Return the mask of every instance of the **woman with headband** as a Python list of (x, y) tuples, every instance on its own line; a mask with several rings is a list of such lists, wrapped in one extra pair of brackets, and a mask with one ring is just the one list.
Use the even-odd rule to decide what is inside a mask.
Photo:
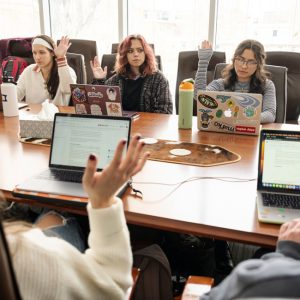
[(74, 70), (68, 66), (66, 58), (66, 53), (71, 44), (70, 45), (68, 36), (62, 37), (58, 47), (56, 44), (51, 38), (45, 35), (39, 35), (32, 39), (32, 50), (35, 63), (28, 66), (21, 74), (17, 83), (18, 100), (20, 101), (24, 99), (28, 103), (41, 103), (47, 99), (49, 99), (54, 105), (68, 105), (69, 103), (71, 93), (70, 88), (70, 83), (76, 83), (76, 75)]

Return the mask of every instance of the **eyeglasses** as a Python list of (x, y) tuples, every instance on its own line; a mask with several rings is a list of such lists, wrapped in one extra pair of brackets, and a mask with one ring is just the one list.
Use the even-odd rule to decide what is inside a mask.
[(245, 59), (241, 57), (237, 57), (236, 59), (235, 57), (235, 62), (240, 66), (244, 66), (245, 63), (246, 66), (253, 67), (257, 66), (258, 62), (257, 64), (257, 61), (253, 60), (245, 60)]
[(135, 48), (131, 48), (126, 52), (129, 54), (133, 54), (135, 51), (139, 54), (144, 52), (144, 49), (143, 48), (139, 48), (133, 49)]

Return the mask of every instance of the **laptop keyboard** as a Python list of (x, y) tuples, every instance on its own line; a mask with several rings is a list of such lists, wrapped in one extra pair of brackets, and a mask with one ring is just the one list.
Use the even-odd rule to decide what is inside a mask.
[(49, 172), (45, 172), (42, 174), (44, 178), (52, 180), (56, 180), (63, 181), (80, 183), (82, 182), (83, 172), (79, 171), (76, 171), (51, 169), (50, 172), (47, 170)]
[(264, 206), (276, 207), (287, 208), (296, 209), (300, 209), (300, 196), (291, 195), (277, 194), (262, 193), (263, 202)]

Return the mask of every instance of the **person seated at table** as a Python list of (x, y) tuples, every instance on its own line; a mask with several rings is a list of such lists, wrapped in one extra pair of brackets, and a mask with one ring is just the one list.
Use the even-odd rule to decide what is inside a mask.
[(114, 69), (116, 73), (110, 78), (106, 80), (107, 72), (107, 67), (102, 68), (97, 56), (90, 62), (94, 77), (93, 84), (101, 85), (106, 84), (106, 85), (120, 86), (123, 110), (172, 114), (173, 110), (173, 105), (168, 81), (165, 77), (162, 72), (158, 70), (157, 65), (152, 47), (148, 44), (143, 36), (139, 35), (129, 35), (119, 45), (117, 57)]
[(282, 225), (279, 232), (277, 246), (275, 252), (266, 254), (260, 259), (250, 259), (242, 262), (234, 268), (232, 272), (217, 286), (211, 289), (209, 293), (200, 297), (201, 300), (222, 300), (242, 298), (245, 299), (251, 297), (282, 298), (291, 298), (300, 299), (300, 287), (299, 283), (300, 273), (300, 219), (295, 219)]
[[(80, 234), (75, 226), (56, 212), (46, 214), (32, 227), (19, 222), (4, 222), (5, 231), (20, 292), (23, 299), (124, 299), (128, 288), (132, 285), (131, 269), (132, 265), (132, 254), (127, 226), (124, 214), (122, 201), (114, 196), (117, 190), (132, 176), (139, 172), (143, 167), (149, 154), (148, 152), (142, 153), (144, 143), (139, 141), (141, 135), (135, 135), (130, 142), (126, 156), (121, 155), (126, 145), (126, 140), (121, 140), (116, 149), (112, 162), (101, 172), (97, 172), (97, 159), (95, 155), (91, 154), (88, 159), (82, 182), (83, 186), (89, 197), (87, 208), (90, 225), (90, 231), (88, 240), (89, 248), (82, 254), (77, 248)], [(4, 213), (9, 214), (10, 209), (6, 209)], [(68, 243), (65, 238), (69, 238)]]
[(67, 64), (66, 55), (67, 51), (71, 44), (67, 36), (63, 36), (58, 46), (56, 44), (51, 37), (44, 35), (38, 35), (32, 39), (32, 51), (35, 64), (32, 64), (26, 67), (19, 77), (17, 84), (17, 94), (19, 102), (25, 99), (26, 103), (41, 103), (47, 99), (49, 99), (54, 105), (63, 105), (68, 106), (71, 94), (70, 87), (70, 83), (76, 83), (77, 78), (74, 70)]
[(276, 96), (274, 83), (268, 78), (268, 73), (264, 67), (266, 55), (263, 45), (259, 42), (255, 40), (244, 40), (237, 46), (232, 59), (232, 63), (225, 68), (222, 73), (222, 78), (214, 80), (206, 86), (206, 75), (208, 65), (213, 53), (211, 42), (204, 40), (198, 50), (198, 56), (199, 58), (198, 67), (195, 78), (195, 86), (194, 97), (196, 100), (197, 90), (222, 91), (228, 91), (245, 92), (258, 93), (263, 95), (261, 119), (261, 123), (272, 123), (275, 121), (276, 113)]

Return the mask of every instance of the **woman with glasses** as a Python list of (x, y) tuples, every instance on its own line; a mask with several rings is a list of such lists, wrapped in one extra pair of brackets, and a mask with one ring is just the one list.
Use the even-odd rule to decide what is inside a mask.
[(198, 68), (195, 81), (195, 98), (198, 90), (225, 91), (230, 91), (256, 93), (262, 94), (263, 97), (261, 119), (261, 123), (271, 123), (275, 121), (276, 113), (276, 97), (274, 84), (268, 77), (268, 73), (264, 68), (266, 56), (263, 45), (259, 42), (255, 40), (246, 40), (241, 42), (236, 49), (231, 63), (222, 71), (222, 78), (213, 81), (208, 85), (206, 87), (206, 78), (207, 68), (213, 52), (212, 47), (209, 41), (206, 40), (201, 43), (201, 49), (199, 46), (198, 55), (199, 59)]
[(107, 72), (107, 67), (102, 68), (97, 56), (90, 62), (94, 77), (93, 84), (119, 86), (121, 91), (122, 105), (124, 110), (150, 112), (171, 114), (173, 111), (173, 105), (168, 81), (165, 77), (162, 72), (158, 70), (153, 50), (142, 35), (129, 35), (119, 45), (117, 57), (114, 70), (116, 74), (106, 80)]

